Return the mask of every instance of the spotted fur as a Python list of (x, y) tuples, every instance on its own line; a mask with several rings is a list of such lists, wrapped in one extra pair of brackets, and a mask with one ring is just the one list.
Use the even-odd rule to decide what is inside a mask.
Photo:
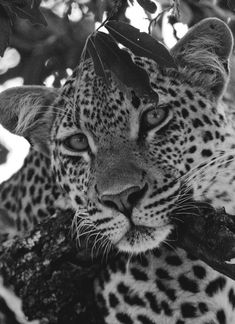
[(234, 127), (230, 124), (228, 107), (224, 105), (222, 98), (228, 79), (228, 61), (233, 43), (231, 33), (224, 23), (216, 19), (207, 19), (192, 29), (171, 51), (179, 69), (163, 69), (150, 59), (132, 55), (134, 62), (148, 72), (152, 88), (159, 95), (159, 102), (140, 96), (131, 89), (124, 91), (111, 75), (109, 87), (96, 75), (91, 60), (83, 61), (61, 90), (29, 87), (10, 89), (0, 95), (0, 122), (11, 131), (26, 137), (33, 146), (21, 171), (0, 186), (1, 216), (1, 233), (2, 239), (23, 233), (47, 215), (53, 214), (57, 208), (73, 208), (78, 238), (84, 235), (95, 237), (95, 243), (106, 254), (113, 245), (122, 253), (109, 262), (95, 283), (97, 301), (106, 324), (222, 324), (235, 322), (235, 286), (232, 280), (228, 279), (180, 249), (166, 248), (167, 239), (173, 228), (172, 218), (188, 207), (188, 198), (210, 201), (215, 207), (225, 206), (228, 212), (235, 212), (235, 206), (233, 201), (234, 179), (231, 171), (234, 167)]

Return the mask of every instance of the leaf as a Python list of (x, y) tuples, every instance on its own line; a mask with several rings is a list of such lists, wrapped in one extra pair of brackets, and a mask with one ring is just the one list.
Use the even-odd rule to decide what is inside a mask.
[(3, 56), (4, 53), (6, 48), (9, 44), (9, 39), (11, 30), (10, 25), (10, 20), (7, 14), (2, 6), (0, 6), (0, 56)]
[(157, 5), (152, 1), (150, 0), (137, 0), (137, 1), (142, 8), (147, 11), (153, 14), (154, 13), (155, 13), (157, 9)]
[(30, 0), (28, 0), (26, 5), (22, 7), (18, 6), (16, 6), (14, 11), (20, 18), (27, 19), (33, 24), (41, 24), (45, 26), (47, 26), (47, 23), (43, 15), (39, 9), (39, 6), (41, 1), (35, 0), (33, 2), (33, 4), (32, 5)]
[(151, 36), (144, 32), (140, 32), (139, 29), (129, 25), (129, 24), (112, 20), (107, 22), (105, 26), (111, 35), (120, 43), (131, 50), (135, 55), (139, 56), (143, 56), (152, 59), (156, 62), (162, 67), (166, 67), (177, 68), (173, 58), (169, 52), (164, 45), (159, 42), (151, 37)]
[(45, 26), (47, 25), (47, 23), (43, 15), (39, 9), (40, 4), (42, 0), (33, 0), (35, 1), (27, 0), (14, 0), (12, 1), (0, 0), (0, 4), (2, 4), (11, 16), (11, 18), (15, 18), (15, 15), (19, 17), (20, 18), (29, 20), (32, 24), (41, 24)]
[(95, 46), (95, 36), (93, 35), (91, 35), (88, 40), (87, 43), (87, 48), (90, 55), (92, 59), (94, 64), (95, 72), (98, 76), (102, 77), (106, 84), (108, 85), (108, 82), (106, 74), (104, 65), (103, 64), (102, 59), (99, 54)]
[[(132, 60), (130, 55), (125, 50), (121, 50), (113, 39), (113, 38), (106, 34), (101, 32), (97, 32), (93, 37), (95, 48), (97, 52), (97, 56), (92, 55), (93, 60), (95, 67), (95, 71), (97, 71), (99, 76), (104, 78), (103, 73), (104, 70), (105, 74), (107, 69), (113, 73), (124, 86), (132, 89), (141, 96), (148, 96), (151, 100), (158, 101), (158, 96), (156, 92), (151, 88), (148, 75), (146, 71), (136, 65)], [(104, 65), (106, 69), (101, 71), (101, 67), (99, 65), (102, 60), (103, 67)], [(96, 66), (98, 60), (98, 67)]]
[(228, 7), (233, 11), (235, 11), (235, 1), (233, 0), (227, 0)]

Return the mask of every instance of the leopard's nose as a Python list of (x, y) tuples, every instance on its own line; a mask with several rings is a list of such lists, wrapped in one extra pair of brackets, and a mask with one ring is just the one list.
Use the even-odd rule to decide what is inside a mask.
[(126, 189), (125, 190), (115, 194), (105, 194), (101, 195), (100, 199), (103, 205), (121, 212), (126, 215), (130, 217), (132, 210), (144, 196), (148, 188), (147, 183), (144, 187), (136, 186), (132, 186)]

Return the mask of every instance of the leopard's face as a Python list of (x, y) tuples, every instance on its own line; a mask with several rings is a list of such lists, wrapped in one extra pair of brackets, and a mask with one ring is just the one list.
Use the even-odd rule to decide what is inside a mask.
[(222, 117), (213, 106), (212, 101), (208, 99), (195, 88), (186, 84), (162, 75), (153, 62), (141, 58), (141, 63), (149, 73), (152, 86), (159, 96), (159, 103), (122, 92), (113, 82), (108, 90), (101, 80), (95, 76), (92, 64), (87, 64), (79, 84), (76, 94), (76, 103), (68, 101), (75, 96), (71, 91), (71, 81), (63, 94), (66, 111), (62, 118), (59, 113), (54, 125), (52, 138), (53, 148), (53, 168), (59, 184), (68, 194), (71, 200), (71, 204), (82, 224), (86, 224), (93, 234), (100, 233), (103, 238), (107, 239), (122, 251), (137, 253), (156, 247), (167, 238), (172, 229), (170, 214), (177, 204), (183, 177), (189, 170), (204, 161), (210, 159), (222, 141), (220, 130)]
[[(32, 179), (32, 160), (28, 159), (28, 166), (23, 179), (35, 181), (35, 188), (31, 186), (22, 191), (24, 206), (20, 197), (20, 212), (24, 217), (30, 221), (30, 211), (36, 209), (36, 216), (51, 214), (51, 207), (74, 208), (78, 224), (78, 233), (93, 235), (98, 243), (106, 249), (109, 241), (121, 250), (136, 254), (156, 247), (167, 238), (172, 229), (172, 211), (181, 203), (182, 191), (186, 196), (192, 185), (190, 174), (191, 170), (206, 171), (204, 187), (194, 179), (193, 188), (194, 198), (198, 198), (212, 182), (210, 180), (212, 165), (217, 162), (218, 153), (231, 147), (226, 157), (234, 150), (234, 133), (226, 124), (222, 111), (221, 98), (225, 90), (229, 75), (229, 59), (234, 44), (231, 32), (225, 23), (215, 18), (202, 21), (189, 30), (186, 35), (169, 51), (177, 63), (177, 69), (158, 67), (156, 63), (148, 59), (131, 56), (135, 63), (146, 70), (153, 90), (158, 94), (159, 100), (155, 101), (147, 97), (140, 96), (110, 77), (108, 86), (96, 75), (91, 61), (82, 62), (71, 78), (66, 83), (62, 89), (52, 89), (38, 86), (32, 87), (16, 87), (2, 92), (0, 96), (0, 123), (10, 131), (29, 139), (34, 149), (42, 153), (48, 165), (48, 177), (46, 170), (42, 168), (42, 182), (38, 174)], [(42, 185), (46, 180), (45, 190), (51, 190), (50, 194), (41, 197)], [(7, 191), (3, 191), (2, 200), (6, 200)], [(35, 163), (36, 168), (41, 164), (38, 158)], [(222, 182), (216, 180), (219, 188)], [(142, 84), (134, 81), (134, 86)], [(215, 197), (221, 196), (220, 192), (213, 196)], [(63, 189), (63, 195), (57, 184)], [(46, 207), (42, 214), (42, 205)], [(18, 229), (18, 215), (16, 223)]]

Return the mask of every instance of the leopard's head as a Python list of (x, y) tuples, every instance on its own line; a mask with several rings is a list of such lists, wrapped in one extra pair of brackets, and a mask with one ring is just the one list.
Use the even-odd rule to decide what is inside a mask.
[(81, 63), (61, 90), (33, 87), (13, 88), (2, 93), (0, 97), (0, 121), (10, 130), (28, 138), (34, 147), (50, 157), (52, 170), (58, 184), (68, 195), (78, 223), (77, 231), (98, 235), (101, 240), (111, 242), (120, 250), (132, 253), (139, 253), (156, 247), (167, 238), (172, 229), (170, 214), (177, 205), (184, 175), (197, 165), (211, 158), (224, 140), (223, 128), (225, 121), (219, 104), (228, 76), (228, 60), (232, 46), (232, 38), (228, 27), (218, 19), (208, 19), (203, 21), (189, 31), (176, 45), (171, 52), (178, 66), (178, 70), (160, 68), (156, 63), (148, 59), (133, 56), (133, 60), (148, 73), (153, 90), (159, 95), (159, 102), (154, 102), (147, 97), (141, 97), (131, 90), (125, 91), (110, 77), (109, 87), (95, 73), (93, 63), (89, 60)]

